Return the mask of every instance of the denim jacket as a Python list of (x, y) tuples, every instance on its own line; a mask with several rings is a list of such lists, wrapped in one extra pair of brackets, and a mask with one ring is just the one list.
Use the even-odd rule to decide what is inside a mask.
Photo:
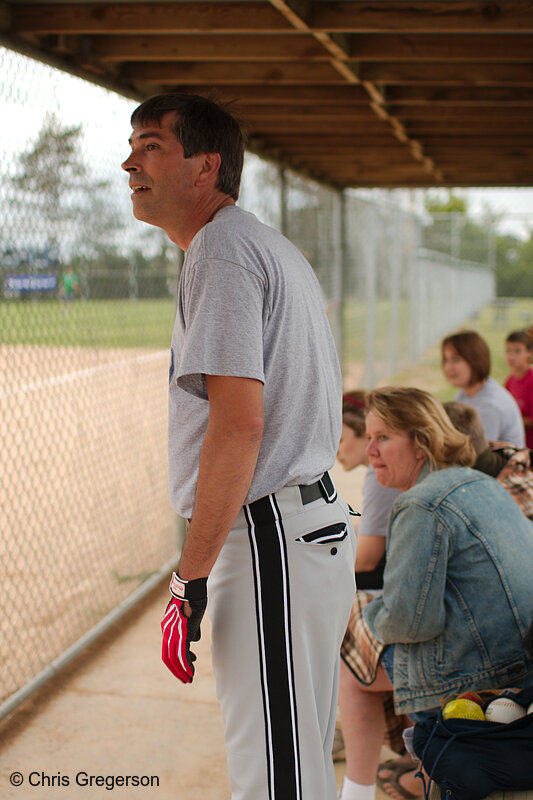
[(394, 691), (396, 712), (418, 711), (438, 706), (444, 696), (472, 689), (527, 685), (533, 682), (533, 665), (520, 643), (533, 617), (533, 523), (526, 518), (510, 495), (492, 478), (469, 468), (453, 467), (432, 472), (425, 465), (416, 484), (395, 501), (391, 514), (383, 594), (366, 607), (364, 616), (373, 633), (385, 644), (394, 644)]

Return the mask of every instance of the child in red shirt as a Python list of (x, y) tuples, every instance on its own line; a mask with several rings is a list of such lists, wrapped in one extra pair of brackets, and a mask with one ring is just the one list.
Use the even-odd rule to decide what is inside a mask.
[(521, 411), (525, 427), (527, 448), (533, 449), (533, 370), (530, 366), (530, 360), (533, 349), (533, 339), (526, 331), (517, 331), (510, 334), (506, 340), (506, 361), (512, 373), (505, 382), (505, 387), (514, 397)]

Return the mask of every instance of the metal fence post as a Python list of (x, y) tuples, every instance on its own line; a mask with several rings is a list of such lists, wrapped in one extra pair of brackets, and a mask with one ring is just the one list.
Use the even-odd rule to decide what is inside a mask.
[(409, 304), (409, 332), (410, 354), (410, 362), (415, 363), (419, 356), (421, 351), (421, 325), (419, 295), (420, 297), (420, 276), (421, 272), (420, 267), (419, 242), (419, 225), (416, 216), (412, 210), (410, 218), (410, 257)]
[(365, 238), (362, 243), (363, 262), (365, 271), (366, 326), (365, 351), (365, 364), (364, 383), (366, 388), (374, 387), (376, 379), (376, 371), (375, 367), (376, 353), (377, 280), (377, 270), (376, 257), (377, 253), (376, 220), (375, 210), (368, 206), (367, 213), (368, 225)]
[(338, 191), (333, 194), (333, 217), (332, 221), (333, 237), (332, 269), (331, 274), (331, 288), (333, 311), (331, 318), (333, 334), (336, 344), (338, 356), (341, 364), (343, 363), (343, 340), (344, 334), (343, 330), (344, 306), (344, 275), (346, 258), (345, 223), (345, 200), (343, 191)]
[(396, 211), (392, 227), (392, 241), (389, 242), (388, 254), (390, 283), (390, 290), (389, 295), (391, 307), (389, 325), (389, 354), (388, 374), (393, 375), (398, 371), (399, 355), (400, 321), (400, 280), (402, 241), (399, 228), (400, 218), (399, 212)]

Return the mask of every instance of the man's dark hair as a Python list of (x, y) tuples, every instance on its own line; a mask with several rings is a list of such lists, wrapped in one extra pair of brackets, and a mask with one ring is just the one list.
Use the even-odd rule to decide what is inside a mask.
[(471, 369), (471, 376), (470, 385), (486, 380), (490, 374), (491, 362), (489, 347), (483, 338), (476, 331), (463, 331), (447, 337), (442, 340), (441, 347), (442, 355), (444, 355), (444, 348), (448, 345), (452, 347), (460, 357), (468, 363)]
[(533, 340), (527, 331), (523, 330), (511, 332), (506, 339), (506, 343), (512, 343), (516, 344), (520, 343), (524, 344), (528, 351), (533, 351)]
[(160, 125), (162, 119), (167, 113), (175, 111), (178, 115), (174, 130), (187, 158), (203, 153), (220, 153), (221, 163), (216, 188), (236, 200), (238, 199), (245, 147), (245, 135), (239, 122), (228, 110), (228, 105), (219, 103), (212, 96), (208, 98), (193, 94), (183, 93), (168, 93), (150, 97), (134, 110), (130, 121), (133, 127), (154, 124)]

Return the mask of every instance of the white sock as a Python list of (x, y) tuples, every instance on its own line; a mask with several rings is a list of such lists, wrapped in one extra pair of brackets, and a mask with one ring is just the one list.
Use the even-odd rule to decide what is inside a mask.
[(356, 783), (345, 777), (339, 800), (375, 800), (375, 796), (376, 784), (368, 785), (363, 785)]

